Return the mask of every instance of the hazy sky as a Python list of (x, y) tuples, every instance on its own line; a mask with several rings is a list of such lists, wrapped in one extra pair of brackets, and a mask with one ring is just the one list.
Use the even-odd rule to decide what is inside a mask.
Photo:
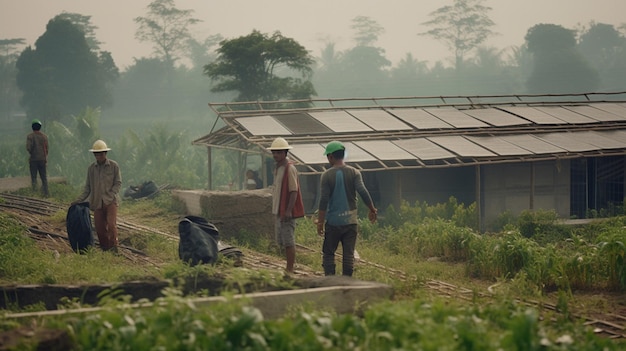
[[(451, 55), (442, 44), (429, 37), (416, 35), (427, 30), (422, 24), (430, 19), (429, 14), (440, 7), (451, 4), (452, 0), (202, 0), (175, 0), (178, 9), (191, 9), (195, 11), (194, 17), (204, 21), (195, 26), (194, 33), (200, 38), (220, 33), (226, 40), (249, 34), (254, 28), (268, 34), (278, 30), (285, 36), (293, 38), (317, 56), (327, 41), (336, 42), (336, 49), (342, 50), (353, 46), (351, 20), (357, 16), (366, 16), (378, 22), (385, 30), (376, 45), (385, 49), (387, 57), (395, 64), (409, 52), (416, 58), (433, 64), (437, 60), (449, 60)], [(134, 36), (137, 26), (132, 19), (146, 14), (150, 0), (0, 0), (0, 39), (24, 38), (30, 46), (44, 33), (46, 24), (54, 16), (64, 11), (91, 16), (92, 23), (97, 26), (96, 37), (103, 42), (102, 49), (111, 52), (116, 63), (122, 69), (133, 63), (133, 59), (151, 55), (151, 47), (136, 40)], [(528, 28), (539, 23), (552, 23), (573, 29), (579, 24), (588, 24), (591, 20), (617, 26), (626, 22), (626, 0), (487, 0), (482, 3), (492, 8), (490, 16), (496, 25), (492, 30), (500, 34), (485, 44), (502, 49), (514, 45), (521, 45)]]

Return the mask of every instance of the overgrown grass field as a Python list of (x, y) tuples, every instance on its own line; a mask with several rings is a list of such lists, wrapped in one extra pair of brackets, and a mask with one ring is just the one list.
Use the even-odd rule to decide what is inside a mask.
[[(474, 206), (464, 207), (452, 199), (446, 204), (403, 203), (399, 209), (389, 208), (377, 224), (361, 223), (357, 249), (362, 260), (372, 264), (358, 263), (354, 278), (382, 282), (393, 286), (396, 293), (393, 301), (373, 305), (362, 315), (336, 315), (329, 311), (311, 310), (304, 306), (277, 320), (267, 320), (244, 301), (234, 301), (218, 306), (196, 306), (173, 285), (157, 306), (140, 309), (128, 309), (126, 296), (112, 296), (102, 301), (103, 310), (78, 318), (60, 316), (38, 320), (36, 324), (69, 331), (78, 349), (152, 350), (233, 349), (265, 350), (426, 349), (441, 350), (620, 350), (625, 344), (596, 336), (567, 312), (577, 304), (576, 294), (593, 291), (623, 293), (626, 289), (624, 251), (626, 217), (616, 217), (581, 226), (562, 225), (553, 212), (528, 212), (502, 222), (501, 230), (482, 234), (475, 230)], [(25, 235), (25, 227), (6, 214), (0, 214), (0, 282), (29, 284), (118, 282), (141, 279), (168, 279), (189, 275), (206, 274), (227, 277), (234, 292), (248, 281), (262, 281), (290, 288), (281, 273), (243, 270), (224, 261), (216, 266), (188, 267), (177, 258), (177, 242), (150, 234), (134, 237), (130, 243), (163, 262), (161, 267), (135, 267), (122, 257), (93, 250), (84, 255), (68, 254), (57, 255), (41, 249)], [(120, 215), (137, 223), (174, 233), (181, 211), (179, 203), (164, 192), (153, 201), (128, 201), (122, 206)], [(475, 290), (474, 301), (455, 301), (439, 296), (424, 288), (426, 280), (439, 280)], [(312, 219), (304, 218), (297, 223), (296, 238), (298, 243), (317, 250), (322, 247)], [(242, 233), (235, 245), (283, 258), (253, 233)], [(515, 302), (521, 299), (553, 301), (557, 294), (559, 311), (547, 312)], [(320, 252), (298, 252), (297, 263), (322, 270)], [(59, 186), (51, 189), (53, 200), (67, 202), (77, 188)], [(5, 330), (17, 327), (16, 320), (3, 320), (0, 325)], [(375, 266), (385, 266), (405, 273), (403, 278)], [(480, 297), (489, 286), (497, 286), (491, 298)], [(56, 214), (49, 221), (63, 221), (62, 215)], [(85, 307), (79, 300), (69, 307)]]

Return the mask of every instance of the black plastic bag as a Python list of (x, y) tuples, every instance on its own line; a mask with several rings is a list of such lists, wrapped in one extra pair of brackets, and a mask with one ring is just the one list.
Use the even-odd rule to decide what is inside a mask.
[(66, 217), (66, 227), (70, 244), (73, 250), (77, 252), (81, 252), (94, 245), (94, 238), (92, 225), (89, 206), (89, 202), (82, 202), (69, 207)]
[(218, 245), (219, 233), (216, 227), (205, 219), (201, 217), (193, 216), (187, 216), (179, 222), (179, 258), (183, 261), (193, 266), (200, 264), (214, 264), (218, 258)]

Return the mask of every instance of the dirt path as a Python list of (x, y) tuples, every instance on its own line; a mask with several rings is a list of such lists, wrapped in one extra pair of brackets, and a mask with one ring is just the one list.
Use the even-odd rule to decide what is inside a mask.
[[(31, 187), (31, 181), (30, 177), (12, 177), (10, 178), (0, 178), (0, 193), (16, 191), (20, 189), (27, 188)], [(49, 183), (65, 183), (65, 178), (61, 177), (49, 177), (48, 180)]]

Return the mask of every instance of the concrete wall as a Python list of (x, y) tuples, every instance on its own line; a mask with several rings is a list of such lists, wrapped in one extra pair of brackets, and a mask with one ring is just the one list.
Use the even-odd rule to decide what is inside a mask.
[(244, 232), (248, 234), (265, 236), (272, 241), (274, 237), (274, 226), (273, 215), (271, 214), (272, 196), (268, 188), (257, 190), (231, 191), (178, 190), (173, 190), (172, 195), (181, 200), (185, 205), (187, 214), (204, 217), (218, 228), (221, 239), (236, 238)]

